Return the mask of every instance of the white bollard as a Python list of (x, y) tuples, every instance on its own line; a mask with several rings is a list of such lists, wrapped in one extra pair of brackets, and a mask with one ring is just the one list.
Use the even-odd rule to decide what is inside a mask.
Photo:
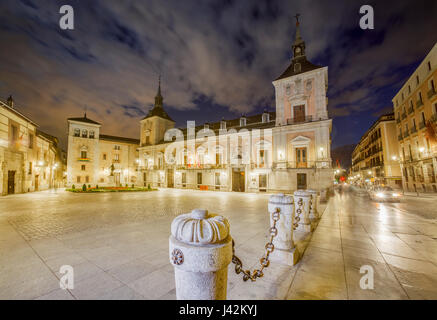
[(232, 239), (230, 235), (230, 227), (227, 219), (219, 215), (209, 214), (207, 210), (195, 209), (191, 213), (178, 216), (173, 221), (171, 227), (171, 235), (169, 241), (169, 249), (170, 261), (174, 267), (175, 273), (176, 295), (177, 300), (226, 300), (227, 288), (227, 276), (228, 266), (232, 260)]
[(311, 221), (309, 216), (310, 210), (310, 206), (311, 194), (304, 190), (298, 190), (294, 192), (295, 213), (296, 217), (298, 214), (297, 210), (301, 208), (302, 211), (300, 215), (300, 224), (305, 232), (311, 232), (312, 230)]
[(316, 220), (319, 218), (318, 209), (318, 192), (314, 190), (307, 190), (311, 195), (310, 215), (310, 219), (312, 219)]
[(280, 218), (276, 224), (277, 234), (273, 241), (275, 249), (270, 255), (271, 260), (291, 266), (295, 265), (299, 259), (299, 253), (294, 243), (293, 233), (294, 217), (294, 205), (292, 196), (285, 196), (282, 194), (279, 194), (270, 196), (268, 207), (270, 218), (271, 227), (273, 227), (274, 222), (271, 215), (278, 209), (280, 210)]

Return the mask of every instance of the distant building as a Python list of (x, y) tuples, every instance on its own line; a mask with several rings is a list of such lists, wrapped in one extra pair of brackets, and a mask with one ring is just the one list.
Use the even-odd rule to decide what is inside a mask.
[(397, 131), (397, 135), (399, 143), (399, 151), (403, 182), (404, 189), (409, 191), (430, 192), (437, 192), (436, 176), (437, 172), (437, 67), (437, 42), (432, 49), (396, 95), (393, 99), (394, 111), (396, 117)]
[(0, 195), (4, 195), (29, 192), (43, 190), (63, 185), (63, 169), (62, 152), (59, 147), (57, 138), (47, 134), (37, 129), (38, 125), (17, 110), (13, 99), (10, 96), (6, 103), (0, 101)]
[(70, 187), (74, 185), (78, 188), (81, 188), (83, 184), (95, 186), (121, 186), (137, 184), (137, 165), (139, 140), (121, 137), (105, 135), (100, 133), (101, 124), (88, 118), (86, 114), (81, 118), (68, 118), (68, 138), (67, 167), (67, 185)]
[(402, 181), (398, 153), (398, 143), (396, 133), (396, 126), (394, 114), (392, 113), (381, 116), (362, 137), (352, 153), (352, 166), (349, 179), (357, 184), (371, 186), (379, 186), (386, 185), (398, 188), (402, 188)]
[(141, 138), (139, 150), (138, 169), (140, 173), (138, 180), (145, 185), (194, 189), (251, 192), (290, 192), (294, 190), (310, 188), (320, 190), (331, 187), (333, 180), (330, 149), (331, 145), (330, 135), (333, 120), (328, 118), (327, 106), (328, 68), (312, 64), (306, 57), (305, 44), (300, 34), (299, 24), (297, 24), (296, 37), (293, 46), (293, 58), (290, 65), (274, 82), (276, 101), (276, 112), (265, 112), (259, 115), (203, 124), (192, 129), (197, 137), (209, 134), (219, 136), (213, 147), (206, 151), (204, 139), (191, 139), (187, 129), (180, 129), (180, 135), (185, 141), (174, 152), (176, 163), (170, 164), (165, 161), (165, 152), (172, 142), (165, 141), (164, 133), (168, 130), (174, 128), (175, 123), (164, 109), (160, 86), (155, 101), (154, 107), (141, 122)]
[[(258, 115), (204, 124), (191, 128), (176, 129), (174, 122), (164, 109), (160, 82), (153, 107), (145, 118), (140, 121), (140, 140), (105, 136), (100, 133), (101, 124), (86, 117), (68, 119), (68, 185), (118, 185), (133, 184), (143, 186), (247, 192), (290, 192), (294, 190), (311, 188), (318, 190), (329, 188), (333, 182), (333, 173), (330, 153), (332, 120), (328, 118), (326, 93), (328, 85), (328, 68), (315, 65), (307, 60), (305, 52), (305, 43), (301, 38), (298, 24), (293, 50), (294, 56), (289, 67), (273, 83), (276, 95), (276, 112), (265, 112)], [(169, 154), (174, 161), (167, 161)], [(170, 139), (164, 139), (171, 131)], [(215, 136), (213, 141), (208, 136)]]

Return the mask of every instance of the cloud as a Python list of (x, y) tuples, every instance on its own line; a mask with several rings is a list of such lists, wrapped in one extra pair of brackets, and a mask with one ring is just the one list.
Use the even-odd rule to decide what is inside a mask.
[(363, 31), (358, 29), (360, 1), (206, 1), (187, 0), (183, 1), (158, 0), (140, 1), (69, 1), (75, 10), (75, 31), (63, 31), (59, 29), (59, 3), (50, 0), (32, 1), (3, 0), (0, 6), (0, 40), (6, 49), (0, 51), (0, 66), (2, 73), (0, 92), (2, 98), (13, 93), (21, 110), (29, 115), (45, 129), (64, 139), (66, 130), (66, 118), (80, 115), (86, 108), (89, 116), (104, 124), (102, 131), (109, 134), (137, 137), (139, 128), (138, 122), (152, 106), (156, 92), (158, 75), (162, 73), (165, 104), (169, 113), (191, 112), (209, 110), (206, 105), (225, 110), (231, 115), (258, 111), (267, 106), (274, 107), (274, 93), (271, 81), (284, 71), (289, 63), (295, 26), (293, 16), (299, 11), (302, 15), (302, 34), (307, 44), (307, 53), (312, 62), (329, 66), (330, 115), (341, 117), (367, 112), (371, 114), (390, 103), (390, 95), (405, 79), (407, 69), (426, 54), (436, 37), (431, 33), (436, 5), (428, 2), (386, 1), (374, 4), (376, 15), (376, 31)]

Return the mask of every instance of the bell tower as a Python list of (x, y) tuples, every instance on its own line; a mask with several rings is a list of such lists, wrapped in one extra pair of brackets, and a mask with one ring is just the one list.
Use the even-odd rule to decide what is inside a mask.
[(163, 97), (161, 93), (161, 77), (159, 77), (158, 91), (155, 97), (155, 102), (153, 107), (145, 118), (141, 120), (141, 146), (155, 145), (161, 142), (164, 138), (165, 132), (169, 129), (174, 128), (175, 123), (166, 112), (163, 107)]

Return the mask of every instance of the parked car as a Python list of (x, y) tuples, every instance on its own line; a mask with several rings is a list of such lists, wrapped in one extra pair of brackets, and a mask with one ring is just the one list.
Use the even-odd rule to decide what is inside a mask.
[(370, 198), (374, 201), (383, 202), (387, 201), (388, 202), (400, 202), (402, 198), (402, 193), (393, 189), (393, 188), (389, 187), (385, 186), (387, 187), (379, 187), (369, 191)]

